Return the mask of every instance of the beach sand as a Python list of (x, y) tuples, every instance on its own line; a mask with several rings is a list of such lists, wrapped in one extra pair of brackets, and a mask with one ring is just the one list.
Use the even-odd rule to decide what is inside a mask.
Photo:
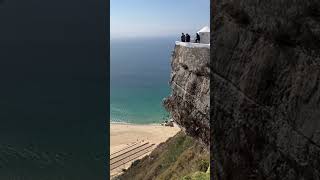
[[(151, 144), (156, 144), (152, 148), (154, 149), (159, 143), (165, 142), (168, 138), (172, 137), (180, 131), (180, 128), (176, 125), (173, 127), (167, 127), (155, 124), (151, 125), (144, 125), (126, 124), (114, 123), (110, 123), (110, 154), (120, 151), (125, 148), (137, 142), (148, 142)], [(134, 160), (132, 160), (119, 168), (111, 171), (111, 175), (113, 175), (121, 173), (121, 170), (129, 167)], [(149, 154), (149, 152), (138, 158), (139, 159)]]

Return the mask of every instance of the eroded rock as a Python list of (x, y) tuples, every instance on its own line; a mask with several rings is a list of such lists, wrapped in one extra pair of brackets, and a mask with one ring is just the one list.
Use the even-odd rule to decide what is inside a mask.
[(164, 100), (164, 105), (171, 114), (173, 119), (187, 132), (187, 134), (198, 139), (209, 147), (210, 138), (209, 117), (209, 105), (210, 99), (209, 95), (210, 91), (209, 88), (210, 82), (209, 78), (210, 72), (209, 66), (210, 60), (210, 51), (209, 47), (189, 47), (180, 45), (176, 45), (173, 52), (171, 66), (172, 68), (170, 84), (172, 89), (172, 94)]
[(214, 16), (212, 20), (211, 51), (211, 116), (211, 171), (216, 179), (234, 179), (238, 180), (257, 179), (320, 179), (320, 43), (320, 5), (318, 0), (281, 0), (260, 1), (252, 0), (242, 1), (222, 0), (212, 3), (212, 12)]

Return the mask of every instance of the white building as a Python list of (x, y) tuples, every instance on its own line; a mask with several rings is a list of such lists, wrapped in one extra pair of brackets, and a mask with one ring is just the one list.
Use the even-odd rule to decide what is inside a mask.
[(207, 26), (204, 27), (200, 30), (197, 32), (200, 36), (200, 43), (206, 44), (210, 44), (210, 28)]

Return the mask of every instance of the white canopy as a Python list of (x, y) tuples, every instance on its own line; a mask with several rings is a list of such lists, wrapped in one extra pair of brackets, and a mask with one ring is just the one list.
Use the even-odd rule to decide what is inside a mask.
[(210, 32), (210, 28), (207, 26), (203, 27), (200, 31), (199, 29), (198, 33), (203, 32)]
[(210, 28), (207, 26), (204, 27), (196, 33), (199, 33), (200, 37), (200, 43), (205, 44), (210, 44)]

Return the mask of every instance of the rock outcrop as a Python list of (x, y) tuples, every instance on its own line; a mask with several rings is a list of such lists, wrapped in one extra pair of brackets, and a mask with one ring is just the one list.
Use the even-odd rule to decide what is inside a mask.
[(240, 180), (255, 179), (306, 179), (315, 180), (320, 179), (320, 0), (274, 0), (266, 1), (248, 0), (244, 1), (234, 0), (218, 0), (211, 4), (212, 19), (211, 26), (211, 98), (210, 105), (212, 109), (210, 113), (211, 121), (211, 171), (216, 179)]
[(170, 84), (172, 89), (172, 93), (169, 97), (165, 99), (164, 104), (165, 108), (169, 111), (172, 117), (185, 131), (189, 135), (198, 139), (209, 147), (210, 137), (209, 112), (210, 92), (209, 88), (210, 82), (209, 78), (210, 76), (210, 45), (190, 45), (187, 43), (176, 43), (176, 45), (172, 55), (172, 59), (171, 66), (172, 68)]

